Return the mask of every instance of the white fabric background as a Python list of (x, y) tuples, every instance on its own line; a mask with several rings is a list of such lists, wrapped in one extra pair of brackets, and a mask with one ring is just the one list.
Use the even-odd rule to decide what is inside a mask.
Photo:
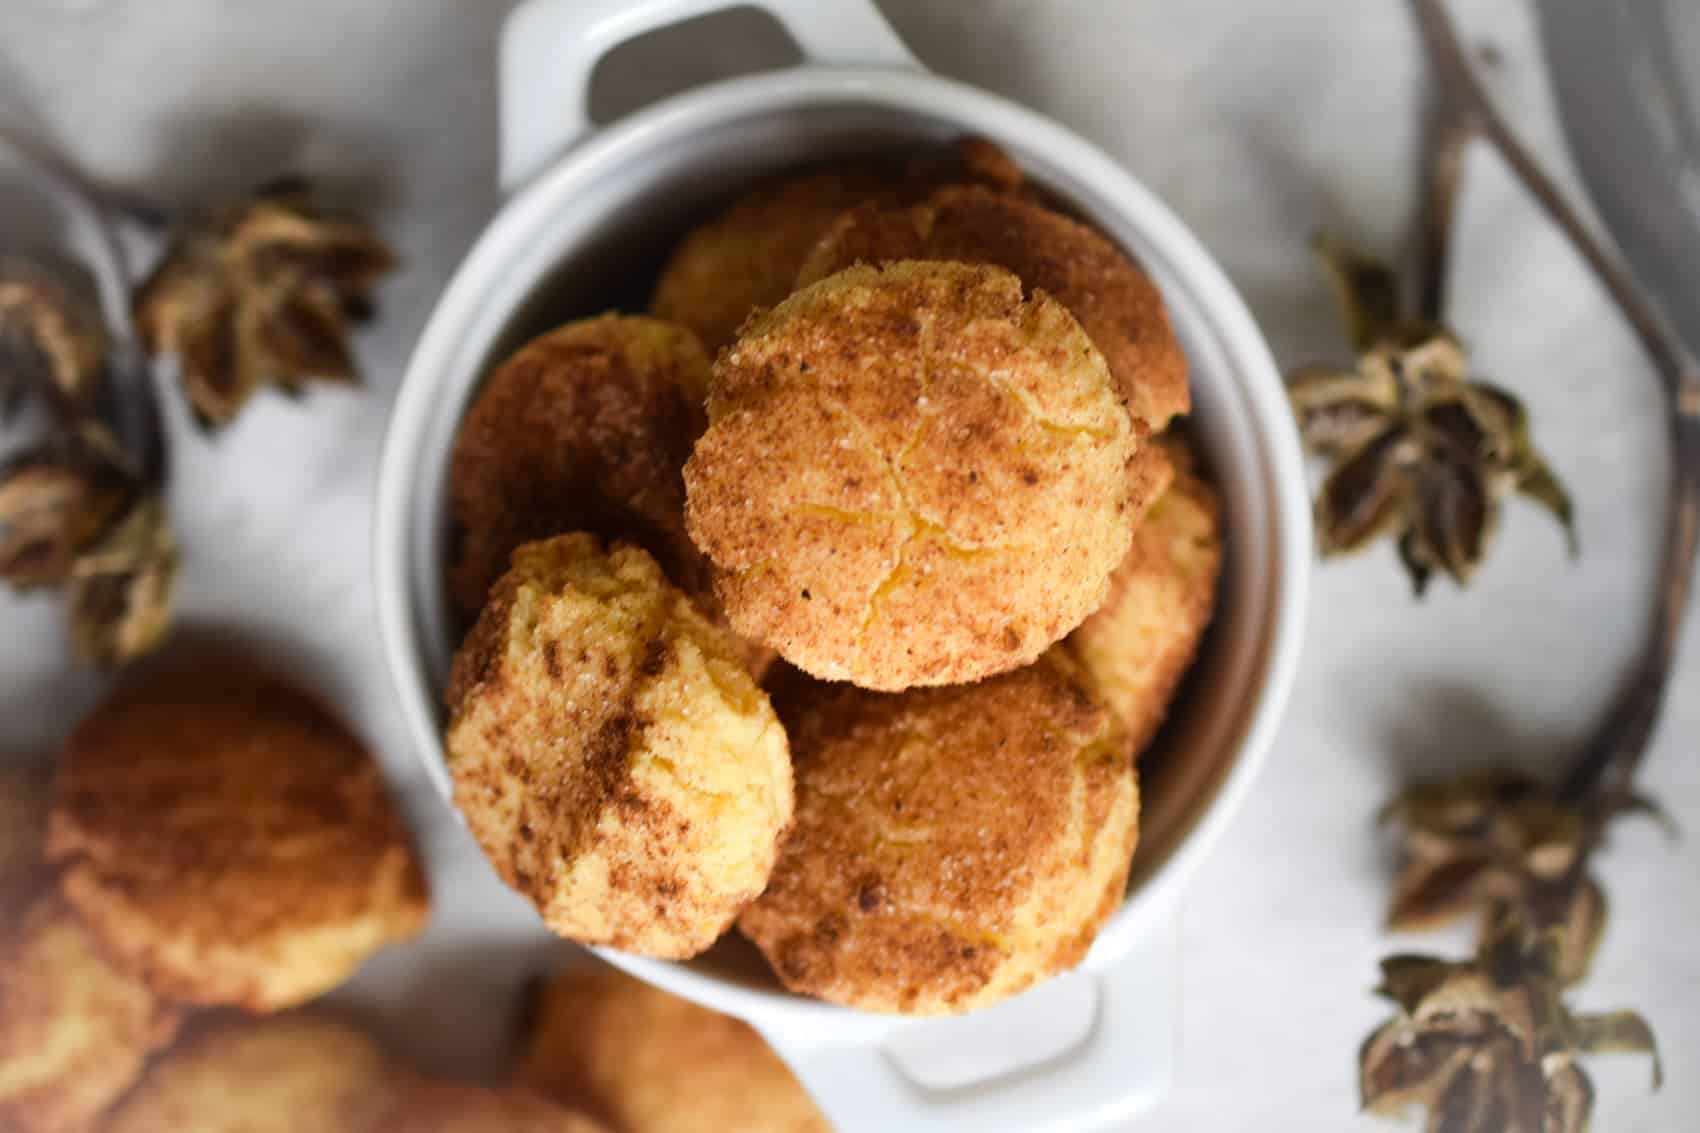
[[(373, 211), (407, 263), (382, 292), (383, 320), (360, 340), (369, 389), (316, 392), (301, 406), (268, 397), (212, 443), (193, 439), (179, 416), (174, 505), (187, 550), (183, 619), (209, 632), (259, 639), (337, 701), (383, 754), (431, 851), (439, 915), (424, 944), (380, 958), (345, 992), (403, 1047), (433, 1065), (499, 1066), (517, 986), (559, 948), (539, 938), (526, 911), (494, 881), (415, 769), (379, 658), (368, 577), (368, 506), (379, 437), (409, 346), (446, 277), (493, 208), (495, 38), (506, 5), (432, 0), (236, 4), (214, 0), (8, 0), (0, 6), (0, 60), (82, 163), (108, 182), (181, 206), (290, 168), (319, 174)], [(1383, 1014), (1369, 994), (1377, 957), (1395, 947), (1461, 948), (1464, 935), (1390, 940), (1377, 927), (1390, 863), (1369, 822), (1375, 807), (1411, 769), (1439, 770), (1507, 756), (1557, 760), (1597, 717), (1637, 642), (1656, 545), (1663, 428), (1650, 379), (1631, 339), (1574, 257), (1491, 158), (1470, 165), (1453, 300), (1481, 371), (1515, 388), (1532, 405), (1538, 438), (1577, 496), (1584, 557), (1568, 564), (1557, 529), (1531, 508), (1511, 507), (1492, 559), (1468, 595), (1443, 584), (1414, 604), (1389, 549), (1318, 570), (1305, 662), (1289, 716), (1251, 804), (1199, 877), (1185, 908), (1184, 1061), (1179, 1086), (1148, 1128), (1355, 1128), (1355, 1046)], [(1419, 59), (1399, 0), (1156, 3), (1151, 0), (887, 0), (890, 18), (930, 66), (1037, 106), (1102, 144), (1166, 198), (1218, 256), (1251, 303), (1283, 364), (1341, 354), (1342, 341), (1303, 242), (1318, 225), (1389, 251), (1406, 233)], [(1649, 826), (1627, 824), (1601, 862), (1616, 913), (1582, 1006), (1640, 1006), (1658, 1027), (1673, 1081), (1651, 1096), (1640, 1061), (1597, 1060), (1600, 1129), (1680, 1130), (1700, 1111), (1700, 880), (1693, 842), (1668, 843)], [(98, 695), (98, 680), (66, 674), (55, 607), (0, 595), (0, 751), (21, 759), (46, 752)], [(1472, 0), (1459, 6), (1473, 37), (1498, 49), (1491, 84), (1521, 129), (1569, 179), (1525, 2)], [(1644, 782), (1688, 831), (1700, 830), (1700, 635), (1690, 633)], [(748, 54), (740, 44), (696, 35), (668, 72), (692, 74)]]

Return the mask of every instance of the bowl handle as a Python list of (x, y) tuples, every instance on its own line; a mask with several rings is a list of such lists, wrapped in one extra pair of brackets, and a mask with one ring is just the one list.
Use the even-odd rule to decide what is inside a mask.
[(1085, 1004), (1084, 1037), (1070, 1049), (1048, 1060), (989, 1081), (968, 1080), (948, 1088), (927, 1088), (901, 1067), (905, 1060), (894, 1045), (945, 1051), (947, 1059), (959, 1061), (959, 1049), (1017, 1049), (1029, 1035), (1056, 1028), (1057, 1000), (1043, 1000), (1062, 980), (987, 1011), (958, 1018), (918, 1023), (882, 1046), (838, 1043), (830, 1037), (762, 1027), (764, 1036), (788, 1062), (835, 1126), (847, 1130), (927, 1129), (939, 1133), (1077, 1133), (1122, 1128), (1156, 1104), (1172, 1085), (1179, 1042), (1179, 924), (1176, 916), (1104, 971), (1088, 978), (1096, 996)]
[(502, 32), (500, 67), (500, 181), (505, 194), (526, 183), (591, 127), (587, 114), (588, 82), (598, 61), (619, 43), (694, 16), (732, 7), (755, 6), (771, 14), (795, 40), (806, 60), (817, 63), (912, 67), (919, 65), (870, 0), (526, 0), (509, 15)]

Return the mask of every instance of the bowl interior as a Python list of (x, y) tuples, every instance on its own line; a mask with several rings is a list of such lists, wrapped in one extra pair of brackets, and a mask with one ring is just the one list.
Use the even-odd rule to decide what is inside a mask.
[[(445, 507), (447, 454), (463, 410), (489, 366), (528, 338), (565, 320), (611, 309), (643, 310), (650, 283), (677, 237), (745, 186), (764, 176), (813, 162), (929, 148), (971, 132), (1004, 145), (1044, 189), (1138, 257), (1163, 289), (1192, 366), (1193, 428), (1225, 502), (1228, 555), (1214, 626), (1159, 739), (1143, 759), (1143, 830), (1130, 887), (1137, 893), (1160, 880), (1233, 771), (1260, 711), (1289, 578), (1282, 576), (1291, 530), (1278, 530), (1293, 500), (1280, 498), (1285, 468), (1268, 405), (1267, 355), (1250, 327), (1223, 327), (1220, 296), (1199, 284), (1196, 266), (1180, 260), (1140, 210), (1159, 210), (1163, 224), (1180, 231), (1171, 216), (1117, 171), (1113, 186), (1037, 134), (1036, 119), (986, 95), (946, 109), (918, 107), (890, 92), (790, 88), (789, 101), (724, 98), (718, 117), (654, 108), (580, 147), (569, 161), (515, 199), (480, 243), (435, 317), (404, 390), (384, 469), (402, 509), (397, 568), (405, 595), (409, 657), (398, 677), (439, 787), (449, 788), (440, 753), (440, 695), (454, 641), (443, 594), (443, 565), (449, 533)], [(784, 994), (749, 947), (730, 940), (687, 967), (724, 985), (772, 996)], [(677, 966), (627, 959), (647, 977), (710, 1000)], [(1094, 950), (1124, 951), (1134, 932), (1131, 901)], [(1214, 274), (1207, 282), (1238, 302)], [(1189, 238), (1181, 252), (1203, 259)]]

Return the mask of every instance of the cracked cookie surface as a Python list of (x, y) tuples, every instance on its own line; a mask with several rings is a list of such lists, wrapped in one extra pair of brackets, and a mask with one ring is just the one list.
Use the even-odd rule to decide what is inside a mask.
[(815, 676), (885, 690), (971, 681), (1026, 665), (1085, 618), (1102, 601), (1109, 573), (1127, 550), (1138, 480), (1125, 472), (1141, 444), (1101, 356), (1067, 310), (1040, 292), (1026, 297), (1017, 277), (996, 267), (918, 262), (849, 269), (801, 291), (751, 324), (714, 367), (708, 426), (685, 469), (688, 531), (715, 567), (715, 588), (732, 626)]

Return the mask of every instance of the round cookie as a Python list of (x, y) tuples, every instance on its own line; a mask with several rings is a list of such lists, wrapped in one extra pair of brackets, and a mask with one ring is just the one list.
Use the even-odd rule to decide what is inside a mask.
[(1064, 307), (1042, 294), (1025, 297), (1017, 277), (997, 267), (919, 262), (850, 269), (812, 285), (752, 322), (716, 363), (709, 406), (710, 424), (685, 467), (688, 531), (716, 568), (715, 587), (733, 628), (816, 676), (886, 690), (973, 681), (1029, 663), (1100, 605), (1110, 572), (1125, 554), (1137, 502), (1127, 468), (1141, 445), (1100, 355)]
[(61, 755), (48, 840), (48, 857), (62, 868), (62, 890), (108, 953), (171, 999), (264, 1012), (303, 1002), (333, 988), (372, 952), (421, 930), (429, 910), (424, 878), (409, 836), (370, 754), (317, 700), (240, 658), (204, 657), (156, 667), (121, 687), (76, 728)]
[(1111, 578), (1110, 593), (1103, 606), (1068, 637), (1067, 646), (1093, 675), (1106, 703), (1117, 714), (1134, 753), (1144, 750), (1160, 725), (1179, 682), (1193, 658), (1213, 612), (1223, 552), (1219, 503), (1212, 487), (1199, 475), (1191, 449), (1182, 438), (1165, 436), (1161, 446), (1172, 454), (1173, 484), (1158, 497), (1134, 532), (1131, 549)]
[(871, 199), (894, 205), (918, 200), (942, 184), (970, 181), (1012, 190), (1022, 184), (1021, 170), (1000, 148), (983, 139), (963, 139), (949, 155), (931, 155), (905, 163), (866, 162), (840, 165), (770, 180), (741, 195), (719, 214), (688, 232), (664, 266), (651, 301), (651, 313), (692, 329), (712, 354), (731, 343), (751, 312), (779, 303), (794, 290), (799, 269), (820, 238), (845, 210)]
[(135, 1081), (149, 1052), (169, 1041), (178, 1023), (178, 1012), (158, 999), (145, 985), (112, 967), (63, 899), (49, 888), (23, 908), (7, 908), (0, 917), (0, 1128), (12, 1133), (55, 1133), (86, 1128)]
[(683, 530), (684, 491), (680, 471), (701, 428), (710, 362), (695, 337), (684, 329), (652, 318), (607, 315), (570, 323), (529, 342), (489, 374), (461, 423), (451, 457), (448, 497), (459, 540), (449, 570), (449, 596), (458, 613), (468, 621), (475, 617), (495, 580), (507, 570), (510, 553), (522, 543), (581, 530), (637, 542), (661, 559), (678, 585), (699, 593), (709, 592), (707, 570)]
[(181, 1042), (150, 1067), (141, 1083), (122, 1100), (102, 1127), (102, 1133), (293, 1133), (308, 1130), (330, 1133), (361, 1133), (393, 1108), (406, 1082), (402, 1073), (373, 1038), (357, 1027), (318, 1014), (292, 1013), (262, 1020), (228, 1020), (212, 1025)]
[(33, 766), (0, 766), (0, 917), (17, 910), (35, 888), (44, 883), (49, 876), (44, 857), (44, 847), (51, 794), (51, 769)]
[(671, 958), (689, 957), (709, 947), (765, 884), (794, 803), (785, 733), (741, 661), (740, 642), (705, 618), (643, 550), (619, 543), (606, 551), (593, 535), (574, 534), (520, 547), (453, 663), (447, 700), (451, 715), (445, 742), (458, 807), (500, 876), (534, 903), (551, 930), (573, 940)]
[(583, 1114), (566, 1109), (539, 1094), (523, 1088), (491, 1088), (473, 1084), (416, 1078), (401, 1095), (399, 1101), (384, 1118), (368, 1127), (365, 1133), (611, 1133), (602, 1124)]
[(652, 987), (609, 966), (584, 964), (563, 971), (539, 990), (532, 1005), (533, 1016), (517, 1072), (519, 1082), (571, 1104), (581, 1104), (623, 1133), (830, 1133), (831, 1126), (785, 1064), (750, 1025)]
[(1105, 357), (1133, 416), (1156, 432), (1190, 407), (1186, 359), (1173, 333), (1162, 297), (1149, 277), (1101, 233), (1029, 199), (976, 185), (944, 188), (920, 204), (897, 208), (877, 202), (864, 204), (840, 217), (812, 251), (799, 271), (798, 286), (806, 285), (855, 264), (921, 259), (993, 264), (1014, 272), (1027, 287), (1047, 291), (1071, 311)]
[(779, 701), (792, 738), (798, 798), (796, 822), (765, 894), (740, 917), (739, 927), (764, 953), (782, 982), (791, 990), (860, 1009), (911, 1014), (956, 1013), (990, 1005), (1078, 963), (1123, 895), (1139, 822), (1135, 772), (1113, 717), (1092, 693), (1088, 678), (1065, 652), (1054, 649), (1030, 667), (973, 685), (882, 695), (845, 686), (802, 681), (784, 691)]

